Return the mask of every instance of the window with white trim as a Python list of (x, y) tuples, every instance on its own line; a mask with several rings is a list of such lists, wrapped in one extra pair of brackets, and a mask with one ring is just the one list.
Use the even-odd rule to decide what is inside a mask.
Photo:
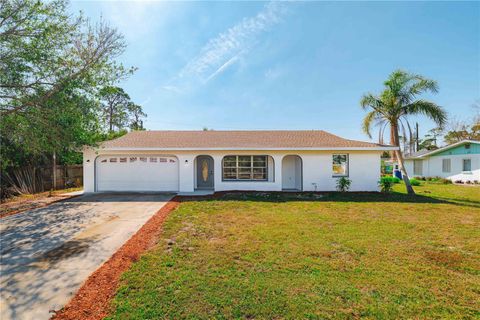
[(471, 171), (471, 159), (463, 159), (462, 171)]
[(417, 176), (422, 176), (423, 172), (423, 160), (415, 160), (413, 161), (414, 167), (414, 175)]
[(223, 157), (222, 166), (222, 180), (235, 181), (249, 180), (258, 181), (266, 181), (268, 178), (268, 173), (267, 156), (247, 155), (232, 155)]
[(348, 176), (348, 170), (349, 166), (348, 161), (348, 154), (333, 154), (332, 157), (332, 168), (333, 176), (335, 177)]
[(451, 159), (442, 159), (442, 172), (445, 173), (450, 173), (451, 171)]

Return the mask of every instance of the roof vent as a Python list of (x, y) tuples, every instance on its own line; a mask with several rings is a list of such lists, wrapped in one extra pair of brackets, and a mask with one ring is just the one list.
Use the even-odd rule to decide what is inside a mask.
[(470, 144), (468, 143), (469, 144), (465, 144), (465, 149), (470, 149)]

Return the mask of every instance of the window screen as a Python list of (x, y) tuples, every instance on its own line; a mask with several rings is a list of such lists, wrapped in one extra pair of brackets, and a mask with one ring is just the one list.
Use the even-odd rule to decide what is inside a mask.
[(471, 171), (471, 159), (463, 159), (463, 169), (461, 170), (466, 171)]
[(222, 164), (222, 174), (223, 180), (249, 180), (264, 181), (268, 179), (267, 160), (267, 156), (239, 155), (232, 155), (230, 156), (224, 156)]
[(442, 162), (442, 172), (447, 173), (451, 172), (451, 160), (449, 159), (443, 159)]
[(421, 176), (423, 173), (422, 166), (423, 168), (423, 160), (414, 160), (414, 175), (419, 176)]

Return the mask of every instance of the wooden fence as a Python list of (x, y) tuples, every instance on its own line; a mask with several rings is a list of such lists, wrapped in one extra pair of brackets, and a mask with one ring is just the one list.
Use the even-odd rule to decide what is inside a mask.
[[(55, 190), (74, 187), (81, 187), (83, 184), (83, 165), (57, 165), (55, 175), (53, 173), (53, 166), (28, 167), (8, 169), (0, 173), (0, 198), (3, 199), (13, 195), (22, 194), (30, 194), (57, 189)], [(55, 183), (54, 183), (54, 175), (55, 177)]]
[[(83, 185), (83, 165), (56, 165), (56, 189), (62, 189), (70, 187), (79, 187)], [(50, 190), (54, 189), (53, 176), (53, 169), (50, 165), (50, 167), (42, 167), (38, 168), (41, 173), (43, 184), (43, 190)]]

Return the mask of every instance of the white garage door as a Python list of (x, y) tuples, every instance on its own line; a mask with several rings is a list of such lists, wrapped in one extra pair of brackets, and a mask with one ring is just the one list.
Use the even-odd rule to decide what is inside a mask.
[(97, 191), (178, 191), (179, 187), (179, 180), (178, 161), (177, 157), (157, 155), (122, 155), (118, 156), (101, 156), (96, 159), (96, 177)]

